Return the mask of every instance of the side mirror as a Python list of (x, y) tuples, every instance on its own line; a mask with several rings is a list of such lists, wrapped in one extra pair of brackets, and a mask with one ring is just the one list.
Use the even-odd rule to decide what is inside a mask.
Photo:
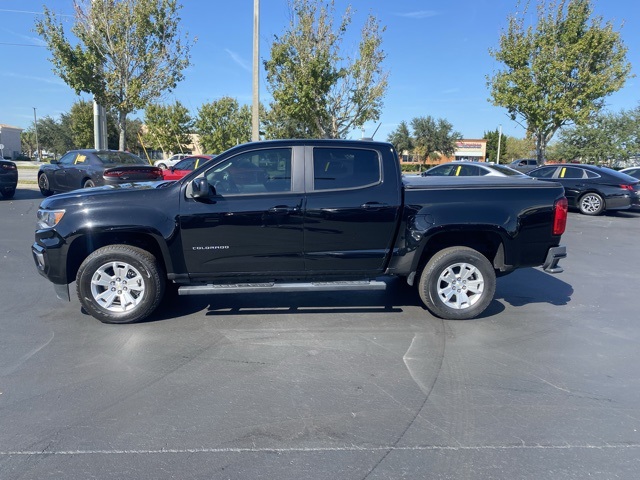
[(57, 164), (59, 163), (58, 160), (54, 159), (51, 159), (49, 163), (52, 164)]
[(200, 177), (192, 180), (192, 197), (196, 199), (208, 199), (216, 195), (215, 188), (210, 186), (206, 178)]

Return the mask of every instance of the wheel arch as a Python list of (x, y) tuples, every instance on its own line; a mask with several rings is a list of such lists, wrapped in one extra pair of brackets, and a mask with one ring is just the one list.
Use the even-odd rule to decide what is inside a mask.
[(159, 242), (153, 235), (145, 233), (133, 232), (103, 232), (78, 236), (71, 242), (66, 255), (66, 266), (67, 282), (70, 283), (75, 280), (78, 271), (81, 264), (91, 253), (100, 248), (108, 245), (121, 244), (134, 246), (147, 251), (155, 256), (165, 273), (168, 271), (167, 259)]
[(425, 241), (422, 251), (415, 266), (414, 270), (419, 275), (433, 255), (446, 248), (459, 246), (474, 249), (486, 257), (496, 270), (501, 271), (505, 270), (508, 266), (505, 257), (505, 251), (503, 238), (498, 232), (489, 230), (476, 230), (470, 231), (462, 229), (461, 230), (441, 232), (432, 236)]

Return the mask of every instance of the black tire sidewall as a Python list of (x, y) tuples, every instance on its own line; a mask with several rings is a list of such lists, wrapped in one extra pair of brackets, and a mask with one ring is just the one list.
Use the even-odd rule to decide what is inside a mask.
[[(110, 323), (119, 324), (140, 321), (147, 317), (157, 308), (164, 294), (165, 282), (155, 257), (147, 251), (136, 247), (125, 245), (110, 245), (96, 250), (84, 260), (79, 269), (76, 279), (76, 288), (79, 301), (87, 312), (95, 318), (104, 323)], [(134, 266), (145, 278), (145, 294), (142, 301), (133, 310), (121, 313), (110, 312), (96, 303), (91, 294), (91, 280), (96, 270), (111, 261), (122, 261)]]
[[(419, 288), (420, 297), (429, 311), (440, 318), (454, 320), (462, 320), (475, 318), (483, 312), (489, 305), (494, 297), (496, 285), (496, 278), (495, 271), (487, 258), (476, 250), (466, 247), (449, 247), (436, 253), (427, 263), (420, 277)], [(455, 263), (467, 263), (477, 268), (483, 276), (484, 288), (481, 298), (472, 306), (461, 310), (454, 309), (445, 305), (439, 297), (437, 292), (439, 275), (447, 268)]]
[[(53, 194), (53, 192), (50, 188), (50, 183), (48, 178), (46, 174), (42, 173), (38, 178), (38, 186), (42, 195), (45, 196), (49, 196)], [(46, 185), (43, 187), (40, 183), (45, 183)], [(43, 176), (44, 178), (44, 182), (42, 180)]]

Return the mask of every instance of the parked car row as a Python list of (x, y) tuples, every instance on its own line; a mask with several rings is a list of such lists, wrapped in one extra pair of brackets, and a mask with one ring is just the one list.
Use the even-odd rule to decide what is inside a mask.
[(18, 172), (16, 164), (12, 161), (0, 159), (0, 193), (2, 197), (8, 199), (13, 198), (15, 193), (18, 181)]
[(43, 196), (49, 196), (57, 192), (63, 192), (83, 188), (133, 182), (162, 180), (162, 169), (149, 164), (141, 158), (128, 152), (107, 150), (92, 150), (87, 149), (69, 151), (58, 160), (52, 160), (51, 163), (41, 165), (38, 172), (38, 186)]
[[(529, 170), (526, 175), (544, 181), (552, 181), (562, 184), (570, 207), (577, 208), (583, 215), (598, 215), (608, 210), (624, 210), (632, 208), (640, 208), (640, 167), (632, 167), (619, 172), (610, 168), (583, 164), (554, 164), (535, 167)], [(433, 167), (420, 174), (424, 176), (516, 176), (525, 174), (512, 168), (514, 162), (510, 166), (492, 164), (477, 162), (450, 162)], [(520, 159), (515, 162), (519, 162), (516, 166), (522, 169), (531, 166), (535, 159)]]

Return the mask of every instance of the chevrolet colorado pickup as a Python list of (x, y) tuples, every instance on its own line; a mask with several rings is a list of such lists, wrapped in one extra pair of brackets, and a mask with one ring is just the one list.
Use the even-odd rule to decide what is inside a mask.
[(388, 143), (353, 140), (280, 140), (245, 144), (233, 148), (178, 181), (112, 185), (69, 192), (44, 199), (38, 211), (38, 224), (32, 251), (37, 270), (54, 284), (58, 297), (69, 300), (69, 284), (75, 281), (79, 302), (88, 313), (104, 323), (125, 323), (143, 320), (158, 307), (167, 288), (177, 289), (179, 295), (258, 292), (385, 289), (384, 276), (403, 276), (410, 285), (416, 285), (422, 302), (433, 315), (447, 319), (469, 319), (480, 315), (494, 298), (497, 277), (518, 268), (539, 266), (554, 274), (562, 271), (558, 261), (567, 254), (560, 242), (567, 219), (567, 204), (562, 185), (525, 178), (493, 177), (466, 178), (440, 177), (402, 177), (396, 150)]

